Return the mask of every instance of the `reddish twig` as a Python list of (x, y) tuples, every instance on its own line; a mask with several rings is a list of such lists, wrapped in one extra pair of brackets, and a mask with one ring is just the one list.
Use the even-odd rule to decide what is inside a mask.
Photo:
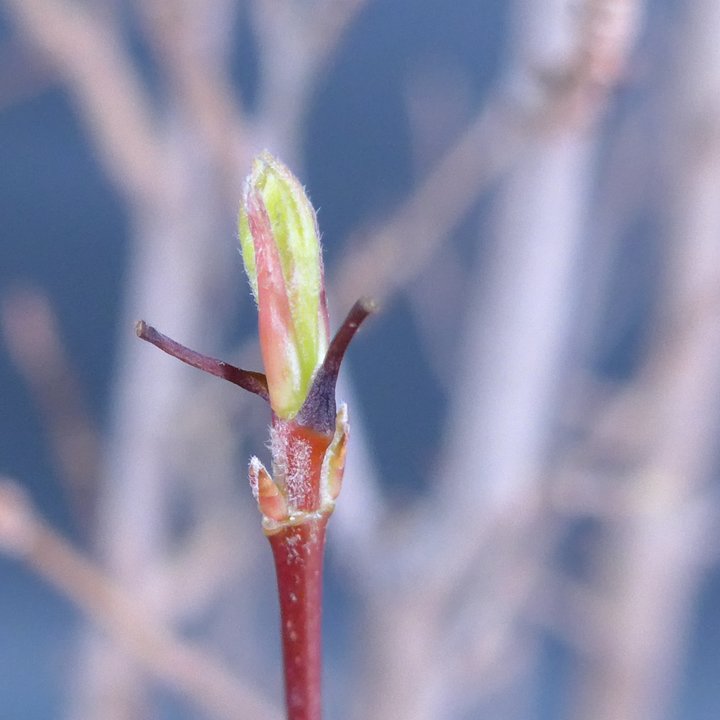
[(136, 333), (138, 337), (149, 342), (170, 355), (191, 366), (210, 374), (224, 379), (248, 391), (261, 397), (267, 401), (269, 399), (266, 379), (264, 374), (257, 372), (243, 370), (231, 364), (202, 354), (192, 350), (161, 333), (141, 320), (136, 325)]
[[(263, 526), (270, 543), (275, 563), (281, 614), (281, 627), (288, 720), (321, 720), (322, 641), (321, 636), (323, 561), (326, 526), (340, 488), (348, 433), (346, 409), (342, 407), (336, 417), (335, 388), (341, 363), (350, 342), (365, 319), (376, 310), (375, 302), (362, 298), (354, 304), (329, 346), (325, 359), (316, 374), (305, 402), (295, 418), (286, 421), (273, 413), (272, 440), (274, 480), (256, 457), (250, 462), (250, 482), (264, 518)], [(268, 400), (267, 380), (263, 374), (246, 371), (188, 349), (140, 320), (135, 327), (137, 335), (187, 364), (234, 383)]]
[(326, 526), (331, 510), (304, 516), (299, 524), (285, 524), (279, 530), (268, 534), (275, 565), (281, 616), (281, 630), (288, 720), (321, 720), (322, 640), (321, 632), (323, 564)]

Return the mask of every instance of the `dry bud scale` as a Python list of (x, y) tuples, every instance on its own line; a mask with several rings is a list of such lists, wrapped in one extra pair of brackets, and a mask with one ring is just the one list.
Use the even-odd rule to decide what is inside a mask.
[(336, 408), (335, 388), (340, 366), (348, 345), (361, 323), (375, 309), (372, 301), (360, 300), (354, 306), (330, 343), (320, 241), (315, 212), (299, 182), (285, 166), (266, 152), (257, 157), (244, 188), (238, 223), (241, 250), (250, 285), (258, 307), (259, 337), (265, 373), (249, 372), (184, 347), (141, 321), (137, 326), (138, 335), (186, 363), (226, 379), (268, 401), (272, 412), (270, 435), (272, 475), (255, 456), (249, 462), (250, 485), (263, 517), (263, 528), (273, 551), (279, 591), (288, 720), (321, 720), (321, 630), (322, 568), (326, 525), (341, 488), (349, 430), (346, 405)]

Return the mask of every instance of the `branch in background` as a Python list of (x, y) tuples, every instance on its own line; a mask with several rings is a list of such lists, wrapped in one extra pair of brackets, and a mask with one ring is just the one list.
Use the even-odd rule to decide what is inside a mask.
[[(603, 100), (622, 75), (623, 60), (634, 31), (640, 3), (629, 0), (586, 1), (578, 16), (578, 47), (566, 68), (538, 70), (530, 81), (539, 83), (540, 93), (530, 92), (536, 102), (499, 95), (476, 119), (448, 153), (420, 185), (418, 191), (373, 239), (342, 266), (342, 302), (348, 304), (359, 294), (369, 290), (381, 297), (403, 290), (418, 274), (428, 267), (457, 222), (466, 214), (483, 190), (507, 173), (534, 143), (586, 126), (602, 108)], [(437, 592), (426, 606), (411, 607), (412, 597), (389, 597), (373, 606), (377, 612), (399, 617), (398, 627), (391, 627), (382, 640), (394, 637), (399, 627), (407, 630), (407, 638), (416, 639), (428, 626), (428, 618), (436, 618), (447, 598)], [(221, 137), (224, 123), (202, 115), (213, 101), (202, 94), (207, 91), (196, 84), (203, 79), (194, 75), (178, 79), (178, 86), (187, 81), (186, 110), (196, 117), (211, 147), (218, 139), (232, 147), (234, 142)], [(494, 531), (491, 527), (475, 537), (477, 543), (460, 562), (445, 563), (445, 557), (439, 558), (446, 590), (452, 589), (469, 570), (485, 563), (487, 547), (494, 544)], [(630, 482), (639, 493), (675, 492), (676, 477), (639, 473)], [(486, 587), (470, 589), (468, 602), (481, 593), (494, 594), (508, 578), (494, 576)], [(621, 693), (606, 689), (596, 696), (597, 704), (618, 702)], [(390, 646), (390, 663), (398, 660), (400, 650), (412, 655), (411, 647)], [(409, 551), (399, 559), (402, 564), (418, 549), (410, 532)], [(307, 28), (289, 22), (286, 27), (302, 39)], [(628, 498), (614, 496), (617, 510), (628, 510)], [(610, 648), (600, 663), (615, 664), (612, 659), (618, 648)], [(672, 380), (671, 364), (657, 369), (661, 376)], [(618, 551), (614, 546), (607, 549), (610, 559), (624, 553), (627, 543)], [(265, 120), (272, 126), (272, 113), (267, 113), (256, 127), (266, 129)], [(315, 2), (316, 8), (340, 7), (340, 3)], [(382, 578), (363, 578), (375, 583), (370, 589), (375, 592), (382, 583)], [(266, 5), (273, 8), (295, 4), (266, 1)], [(682, 322), (685, 317), (684, 304), (673, 320)], [(637, 535), (621, 539), (630, 543), (646, 539)], [(499, 523), (517, 522), (517, 516), (499, 518)], [(624, 679), (608, 674), (609, 686)], [(313, 61), (306, 66), (303, 82), (314, 74), (308, 70)], [(687, 431), (697, 426), (696, 421), (684, 423)], [(651, 588), (651, 575), (639, 579)], [(399, 668), (406, 672), (416, 658), (410, 656), (410, 663)], [(361, 7), (363, 3), (348, 3), (342, 8)], [(300, 82), (294, 89), (305, 92), (306, 87)], [(297, 124), (300, 113), (288, 115)], [(617, 705), (611, 708), (611, 717), (617, 717)], [(629, 598), (620, 596), (616, 609)], [(587, 717), (585, 706), (577, 715)], [(482, 662), (492, 664), (492, 659), (481, 657)], [(399, 714), (408, 709), (400, 703)], [(278, 100), (284, 99), (283, 93), (275, 93)], [(684, 338), (693, 341), (694, 331)], [(297, 101), (297, 107), (303, 109), (304, 101)], [(190, 52), (184, 45), (177, 52)], [(531, 524), (533, 517), (520, 519)], [(442, 514), (441, 523), (451, 519)], [(288, 71), (279, 63), (279, 72)], [(391, 683), (391, 673), (384, 681)], [(672, 441), (666, 447), (676, 448)]]
[[(618, 62), (628, 54), (630, 40), (637, 21), (625, 0), (590, 0), (584, 7), (577, 29), (577, 49), (571, 56), (565, 69), (552, 75), (574, 78), (574, 82), (546, 85), (545, 101), (529, 114), (524, 113), (521, 105), (514, 108), (506, 102), (491, 103), (454, 147), (450, 149), (414, 195), (360, 252), (349, 256), (341, 269), (340, 288), (352, 287), (354, 282), (364, 282), (379, 295), (397, 290), (428, 262), (435, 250), (440, 247), (449, 227), (461, 217), (482, 188), (509, 168), (509, 161), (530, 143), (545, 140), (549, 131), (577, 131), (577, 123), (567, 123), (567, 101), (579, 94), (589, 94), (601, 84), (608, 92), (610, 83), (619, 77)], [(617, 42), (593, 47), (597, 37), (604, 37), (599, 26), (606, 21), (603, 13), (608, 2), (621, 4), (626, 11), (617, 15), (617, 27), (610, 24), (606, 37), (616, 38)], [(598, 112), (598, 108), (587, 105), (587, 111)], [(566, 118), (566, 122), (558, 125), (558, 117)], [(601, 56), (605, 58), (603, 63), (592, 59)], [(613, 49), (615, 62), (608, 60)], [(412, 252), (405, 246), (412, 242)], [(600, 67), (606, 68), (605, 74), (600, 73)]]
[(98, 11), (93, 11), (90, 4), (62, 0), (3, 0), (24, 35), (46, 55), (50, 61), (67, 80), (68, 86), (80, 108), (79, 116), (84, 119), (104, 161), (109, 175), (129, 198), (137, 202), (149, 202), (159, 186), (162, 165), (158, 137), (150, 111), (151, 106), (138, 75), (113, 28)]
[(11, 293), (0, 302), (0, 326), (8, 350), (17, 370), (27, 383), (41, 412), (59, 473), (76, 523), (87, 539), (93, 526), (97, 488), (95, 482), (99, 468), (100, 444), (80, 383), (60, 337), (53, 309), (47, 297), (35, 288), (24, 288)]
[(658, 200), (665, 213), (662, 226), (668, 256), (658, 321), (644, 363), (633, 382), (620, 427), (645, 426), (630, 459), (615, 474), (626, 490), (625, 514), (611, 519), (595, 559), (596, 592), (602, 600), (606, 626), (614, 629), (602, 635), (584, 664), (575, 705), (575, 716), (588, 720), (665, 717), (680, 670), (679, 661), (685, 648), (688, 623), (701, 581), (707, 537), (716, 511), (707, 501), (715, 495), (710, 479), (717, 462), (717, 439), (720, 428), (720, 328), (714, 313), (707, 313), (709, 289), (720, 286), (719, 217), (718, 207), (720, 142), (717, 130), (720, 53), (715, 40), (720, 29), (720, 7), (712, 0), (688, 5), (675, 27), (676, 67), (663, 91), (674, 100), (663, 128), (673, 171)]
[[(121, 46), (119, 28), (109, 24), (88, 5), (56, 0), (7, 0), (21, 28), (57, 64), (79, 102), (80, 115), (87, 121), (112, 176), (126, 194), (137, 245), (130, 267), (130, 290), (149, 309), (172, 306), (171, 316), (182, 318), (183, 337), (208, 330), (202, 310), (185, 312), (178, 295), (195, 299), (207, 289), (201, 283), (218, 271), (207, 259), (212, 253), (199, 253), (193, 243), (211, 235), (204, 220), (213, 207), (207, 200), (214, 194), (204, 177), (217, 161), (211, 154), (224, 154), (223, 161), (232, 165), (232, 154), (217, 149), (220, 142), (233, 149), (234, 140), (223, 136), (226, 130), (237, 137), (237, 129), (227, 127), (240, 119), (229, 112), (218, 122), (207, 113), (219, 111), (215, 100), (227, 101), (202, 86), (205, 78), (199, 76), (185, 53), (192, 53), (187, 36), (171, 38), (170, 43), (179, 43), (164, 55), (161, 64), (177, 59), (183, 65), (163, 117), (153, 118), (151, 99), (145, 94), (130, 61), (130, 50)], [(167, 550), (168, 517), (171, 474), (162, 441), (174, 438), (171, 430), (159, 439), (155, 429), (167, 426), (156, 418), (171, 413), (173, 402), (188, 389), (172, 382), (157, 363), (144, 381), (120, 346), (118, 390), (112, 404), (114, 418), (108, 444), (100, 524), (107, 538), (100, 538), (101, 550), (115, 572), (127, 582), (145, 577)], [(275, 67), (293, 98), (280, 93), (275, 115), (260, 116), (257, 126), (263, 132), (263, 142), (284, 148), (284, 154), (299, 155), (294, 134), (306, 105), (317, 65), (298, 63), (297, 57), (287, 52)], [(92, 667), (108, 668), (107, 663), (91, 660), (82, 675), (94, 698), (113, 708), (141, 690), (134, 673), (112, 673), (102, 692), (93, 691)], [(173, 601), (152, 593), (141, 579), (143, 601), (160, 616)], [(159, 412), (150, 416), (141, 404), (135, 413), (126, 406), (137, 398), (160, 397)], [(147, 278), (148, 267), (170, 267), (169, 282), (161, 285), (155, 276)], [(302, 36), (302, 28), (290, 27), (296, 38), (305, 43), (305, 57), (318, 56), (312, 42)], [(94, 705), (89, 715), (102, 714), (104, 708)], [(194, 145), (197, 134), (209, 141)], [(172, 165), (173, 174), (161, 174)], [(112, 667), (124, 664), (121, 657)]]
[[(576, 49), (564, 66), (540, 72), (533, 77), (530, 69), (526, 67), (523, 82), (538, 87), (524, 87), (525, 95), (518, 96), (516, 91), (500, 90), (477, 115), (405, 202), (379, 227), (367, 229), (349, 243), (351, 248), (341, 265), (337, 285), (341, 298), (347, 305), (361, 293), (368, 293), (380, 301), (405, 287), (426, 267), (483, 191), (505, 174), (531, 145), (545, 137), (589, 122), (617, 81), (633, 43), (638, 26), (639, 0), (588, 0), (582, 7), (576, 31)], [(541, 99), (535, 103), (527, 98), (534, 95)]]
[(31, 53), (27, 52), (15, 38), (0, 44), (0, 113), (12, 107), (24, 102), (57, 85), (57, 74), (49, 64), (41, 61), (38, 57)]
[(360, 12), (374, 0), (315, 0), (310, 7), (310, 18), (308, 22), (308, 33), (317, 56), (316, 66), (322, 65), (328, 59), (340, 43), (345, 32)]
[[(542, 527), (547, 508), (539, 500), (555, 386), (565, 361), (567, 333), (570, 324), (575, 261), (581, 241), (591, 147), (575, 113), (570, 112), (598, 81), (585, 70), (583, 53), (572, 52), (563, 71), (550, 76), (571, 77), (573, 82), (553, 82), (541, 76), (529, 79), (514, 104), (503, 98), (486, 109), (440, 162), (409, 201), (372, 242), (347, 262), (340, 280), (343, 291), (355, 282), (369, 282), (371, 293), (390, 292), (405, 284), (429, 259), (486, 186), (521, 159), (504, 186), (499, 208), (497, 248), (491, 267), (466, 303), (467, 331), (444, 457), (438, 464), (439, 478), (410, 533), (414, 547), (411, 552), (423, 559), (408, 577), (407, 565), (403, 577), (408, 587), (423, 586), (423, 603), (396, 626), (381, 619), (371, 637), (384, 648), (379, 658), (371, 656), (370, 686), (362, 689), (373, 700), (373, 717), (433, 718), (451, 699), (425, 657), (438, 657), (440, 642), (428, 630), (467, 603), (479, 602), (474, 594), (454, 596), (477, 568), (492, 565), (500, 547), (507, 547), (519, 557), (510, 566), (524, 566), (524, 557), (538, 549), (529, 541), (512, 550), (533, 528)], [(559, 6), (549, 17), (543, 2), (531, 6), (535, 21), (518, 56), (524, 61), (529, 39), (564, 30), (565, 17)], [(401, 588), (386, 592), (384, 613), (394, 617), (417, 601)], [(483, 589), (485, 596), (506, 596), (508, 577), (499, 572)], [(580, 24), (571, 39), (580, 47), (594, 40)], [(426, 633), (424, 648), (409, 647), (404, 638)], [(584, 101), (585, 123), (596, 118), (600, 107)], [(534, 593), (537, 576), (521, 591), (524, 598)], [(498, 616), (498, 628), (508, 624), (507, 616)], [(358, 256), (364, 263), (357, 271)]]
[(197, 646), (180, 640), (149, 615), (147, 607), (137, 605), (132, 594), (113, 584), (94, 566), (74, 549), (38, 516), (22, 489), (10, 479), (0, 477), (0, 550), (20, 559), (81, 609), (121, 647), (128, 652), (154, 677), (190, 699), (196, 706), (218, 718), (229, 720), (245, 717), (261, 720), (279, 720), (280, 714), (278, 710)]
[(235, 24), (235, 15), (238, 9), (235, 4), (217, 0), (200, 3), (169, 3), (162, 0), (142, 1), (136, 3), (137, 12), (160, 68), (177, 99), (177, 103), (204, 143), (207, 151), (222, 178), (222, 182), (232, 214), (236, 212), (244, 158), (249, 154), (248, 144), (252, 144), (246, 118), (237, 100), (228, 72), (229, 50), (227, 42), (218, 41), (218, 34), (230, 34)]
[[(370, 0), (351, 0), (308, 2), (285, 2), (274, 0), (255, 0), (251, 5), (252, 25), (258, 41), (260, 75), (256, 127), (258, 137), (264, 145), (268, 144), (266, 137), (271, 136), (273, 150), (296, 167), (301, 159), (302, 134), (309, 102), (317, 80), (329, 58), (355, 14)], [(347, 305), (363, 293), (354, 296)]]

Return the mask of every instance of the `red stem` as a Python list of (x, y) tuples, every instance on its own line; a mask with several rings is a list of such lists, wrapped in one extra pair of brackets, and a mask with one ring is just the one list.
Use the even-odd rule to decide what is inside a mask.
[(321, 630), (323, 559), (327, 514), (307, 516), (300, 524), (283, 526), (275, 533), (268, 536), (274, 556), (281, 613), (281, 628), (288, 720), (320, 720), (322, 715), (321, 690), (322, 663), (321, 658)]
[[(366, 317), (376, 309), (374, 302), (362, 298), (353, 307), (329, 347), (323, 363), (318, 370), (303, 406), (291, 422), (273, 416), (272, 456), (276, 474), (272, 510), (280, 513), (268, 512), (269, 496), (255, 486), (260, 509), (265, 515), (264, 525), (274, 556), (279, 594), (287, 712), (287, 720), (322, 720), (321, 683), (322, 670), (321, 649), (323, 559), (326, 523), (334, 505), (327, 488), (321, 488), (323, 462), (334, 435), (336, 420), (335, 387), (341, 362), (351, 340)], [(191, 350), (141, 321), (136, 326), (137, 335), (185, 363), (227, 380), (269, 401), (267, 377), (261, 373), (246, 371), (222, 361)], [(255, 464), (255, 481), (259, 484), (258, 468)], [(280, 497), (285, 511), (277, 510)], [(266, 483), (272, 483), (264, 469)]]

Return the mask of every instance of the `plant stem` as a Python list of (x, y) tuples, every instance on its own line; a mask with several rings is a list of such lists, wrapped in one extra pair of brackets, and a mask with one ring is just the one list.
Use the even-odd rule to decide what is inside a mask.
[[(273, 551), (279, 595), (287, 713), (287, 720), (321, 720), (322, 712), (321, 682), (322, 676), (322, 598), (323, 560), (326, 526), (341, 484), (348, 433), (347, 412), (343, 406), (337, 413), (335, 388), (341, 363), (349, 344), (361, 324), (377, 307), (371, 299), (361, 299), (355, 303), (330, 345), (322, 363), (318, 368), (302, 407), (293, 419), (280, 418), (273, 407), (271, 446), (274, 480), (256, 457), (251, 460), (249, 471), (251, 485), (264, 519), (263, 526)], [(182, 345), (141, 321), (136, 326), (137, 335), (185, 363), (227, 380), (269, 401), (268, 381), (265, 374), (243, 370), (220, 360), (203, 355)]]
[(156, 330), (141, 319), (136, 324), (135, 330), (138, 337), (149, 342), (165, 352), (187, 364), (210, 374), (224, 379), (268, 401), (269, 397), (266, 378), (264, 374), (256, 372), (243, 370), (229, 363), (202, 354), (190, 349)]
[(321, 647), (322, 587), (325, 532), (329, 514), (318, 513), (303, 517), (302, 522), (295, 525), (284, 525), (268, 537), (274, 557), (281, 614), (281, 630), (288, 720), (321, 720), (321, 678), (322, 672)]

